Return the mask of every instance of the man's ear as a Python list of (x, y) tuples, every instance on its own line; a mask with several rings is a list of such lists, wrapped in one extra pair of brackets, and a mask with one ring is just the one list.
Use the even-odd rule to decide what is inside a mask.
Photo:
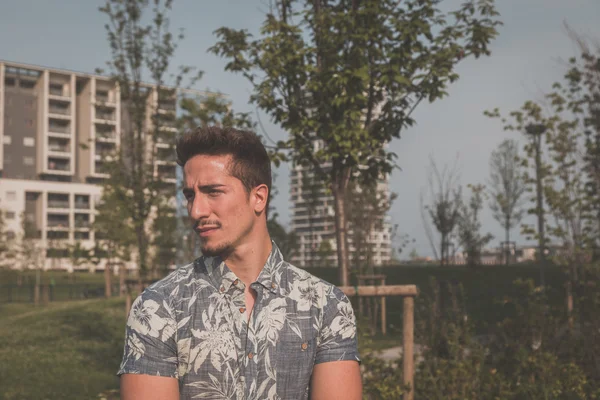
[(259, 214), (264, 211), (266, 211), (266, 207), (269, 196), (269, 190), (266, 184), (261, 184), (253, 189), (255, 202), (254, 203), (254, 209), (255, 213)]

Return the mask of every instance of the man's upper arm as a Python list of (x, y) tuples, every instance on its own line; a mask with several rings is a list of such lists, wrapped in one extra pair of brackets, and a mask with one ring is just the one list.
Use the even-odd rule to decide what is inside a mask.
[(358, 353), (357, 332), (356, 320), (352, 306), (348, 298), (343, 294), (339, 288), (334, 287), (332, 293), (323, 309), (323, 318), (318, 340), (317, 350), (311, 383), (311, 399), (315, 400), (326, 399), (362, 399), (362, 387), (360, 371), (360, 358)]
[(358, 400), (362, 399), (362, 386), (359, 363), (356, 361), (349, 360), (341, 361), (327, 362), (315, 365), (311, 379), (311, 400)]
[(125, 374), (121, 375), (121, 383), (120, 396), (121, 400), (179, 400), (179, 395), (178, 380), (174, 378), (158, 376), (131, 374)]
[[(127, 399), (148, 398), (171, 398), (169, 397), (162, 397), (154, 393), (162, 393), (163, 387), (169, 394), (175, 389), (174, 395), (178, 397), (178, 357), (176, 339), (177, 323), (172, 309), (162, 295), (155, 291), (147, 289), (133, 302), (129, 315), (126, 327), (125, 341), (123, 358), (117, 375), (121, 376), (122, 389), (128, 395)], [(141, 396), (140, 393), (150, 393), (155, 397)], [(146, 387), (153, 390), (146, 392)]]

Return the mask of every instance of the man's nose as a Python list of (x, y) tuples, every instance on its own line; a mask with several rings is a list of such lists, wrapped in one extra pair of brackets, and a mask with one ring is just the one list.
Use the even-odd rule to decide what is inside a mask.
[(210, 214), (210, 211), (206, 197), (201, 195), (194, 196), (194, 199), (189, 214), (191, 218), (195, 220), (199, 220), (203, 218), (207, 218)]

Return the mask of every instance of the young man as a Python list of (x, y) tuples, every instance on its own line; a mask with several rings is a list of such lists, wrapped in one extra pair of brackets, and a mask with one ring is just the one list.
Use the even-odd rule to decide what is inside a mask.
[(134, 302), (127, 323), (124, 355), (120, 370), (122, 399), (167, 400), (200, 398), (245, 400), (274, 399), (354, 400), (362, 398), (362, 391), (354, 312), (346, 296), (337, 288), (286, 262), (267, 230), (267, 212), (271, 182), (270, 161), (263, 145), (255, 134), (230, 128), (208, 127), (186, 133), (177, 143), (178, 162), (184, 169), (184, 193), (190, 218), (200, 239), (203, 256), (148, 287)]

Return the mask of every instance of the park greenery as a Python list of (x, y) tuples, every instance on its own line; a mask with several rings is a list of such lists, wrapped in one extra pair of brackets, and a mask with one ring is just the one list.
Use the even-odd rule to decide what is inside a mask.
[(489, 55), (489, 43), (497, 36), (498, 16), (493, 0), (466, 1), (456, 10), (444, 13), (438, 6), (439, 1), (406, 0), (402, 1), (317, 0), (310, 2), (287, 0), (271, 1), (258, 37), (254, 36), (245, 29), (223, 27), (216, 30), (218, 42), (209, 50), (228, 61), (224, 69), (243, 75), (252, 86), (251, 102), (266, 113), (289, 134), (289, 139), (276, 143), (295, 164), (309, 167), (330, 192), (334, 200), (336, 246), (341, 285), (349, 283), (350, 262), (347, 212), (347, 199), (349, 184), (354, 179), (363, 182), (375, 180), (387, 175), (396, 167), (395, 154), (387, 149), (386, 145), (415, 123), (413, 112), (423, 100), (433, 102), (445, 96), (449, 85), (460, 77), (454, 68), (463, 58)]

